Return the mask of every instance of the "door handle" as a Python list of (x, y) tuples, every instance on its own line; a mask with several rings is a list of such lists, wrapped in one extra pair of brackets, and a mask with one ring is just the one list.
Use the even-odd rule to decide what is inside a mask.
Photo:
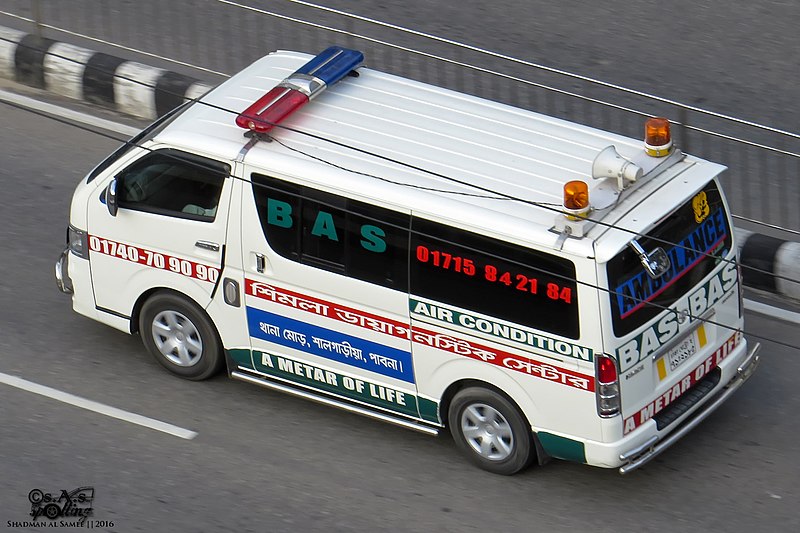
[(266, 268), (266, 258), (264, 254), (259, 253), (255, 253), (256, 263), (256, 269), (258, 273), (264, 273)]
[(198, 240), (195, 244), (196, 247), (211, 251), (217, 252), (220, 248), (219, 244), (213, 242), (202, 240)]

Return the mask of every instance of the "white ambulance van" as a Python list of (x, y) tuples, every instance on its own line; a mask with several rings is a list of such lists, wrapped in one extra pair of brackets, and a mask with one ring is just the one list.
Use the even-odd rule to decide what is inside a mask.
[(730, 214), (718, 178), (725, 167), (684, 154), (673, 146), (666, 119), (647, 120), (644, 142), (361, 67), (362, 53), (333, 46), (316, 56), (284, 51), (269, 54), (202, 97), (177, 108), (117, 150), (79, 183), (72, 200), (67, 245), (55, 268), (57, 281), (77, 312), (142, 338), (144, 345), (166, 369), (186, 379), (204, 380), (225, 367), (232, 377), (432, 434), (448, 427), (458, 448), (478, 466), (505, 475), (553, 457), (629, 472), (653, 458), (710, 415), (753, 373), (759, 359), (742, 336), (742, 291)]

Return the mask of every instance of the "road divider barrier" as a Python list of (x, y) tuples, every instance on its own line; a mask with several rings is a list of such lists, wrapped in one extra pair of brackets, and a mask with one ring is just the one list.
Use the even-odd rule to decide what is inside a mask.
[(103, 53), (0, 26), (0, 76), (67, 97), (101, 105), (138, 118), (153, 120), (164, 114), (187, 99), (199, 98), (213, 86), (192, 77)]
[(769, 236), (740, 229), (736, 229), (743, 276), (745, 286), (770, 292), (800, 302), (800, 242), (788, 241)]

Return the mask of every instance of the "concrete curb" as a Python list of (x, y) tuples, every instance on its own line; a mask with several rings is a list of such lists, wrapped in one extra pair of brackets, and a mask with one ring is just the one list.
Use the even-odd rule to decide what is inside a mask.
[[(50, 91), (57, 94), (105, 106), (126, 114), (150, 120), (157, 118), (187, 99), (197, 98), (213, 87), (196, 79), (173, 72), (48, 39), (42, 39), (24, 32), (0, 26), (0, 76)], [(763, 290), (800, 301), (800, 243), (787, 241), (736, 228), (745, 286)]]
[(740, 262), (745, 286), (770, 292), (786, 298), (790, 298), (800, 301), (800, 242), (786, 241), (773, 237), (736, 228), (735, 230), (738, 242)]
[(71, 98), (101, 105), (132, 116), (153, 121), (187, 99), (197, 98), (213, 87), (188, 76), (87, 49), (0, 26), (0, 76)]

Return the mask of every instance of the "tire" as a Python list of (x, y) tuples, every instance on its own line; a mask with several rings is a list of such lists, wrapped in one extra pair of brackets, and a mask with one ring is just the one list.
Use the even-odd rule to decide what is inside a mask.
[(456, 445), (472, 463), (489, 472), (504, 475), (512, 475), (526, 468), (535, 457), (533, 442), (530, 426), (517, 407), (502, 395), (492, 390), (480, 387), (471, 387), (458, 392), (453, 399), (448, 410), (448, 424)]
[(141, 310), (139, 321), (139, 332), (145, 347), (163, 367), (176, 375), (189, 380), (205, 380), (219, 371), (224, 360), (221, 351), (221, 343), (215, 328), (205, 312), (187, 298), (174, 293), (161, 292), (154, 295), (147, 300)]

